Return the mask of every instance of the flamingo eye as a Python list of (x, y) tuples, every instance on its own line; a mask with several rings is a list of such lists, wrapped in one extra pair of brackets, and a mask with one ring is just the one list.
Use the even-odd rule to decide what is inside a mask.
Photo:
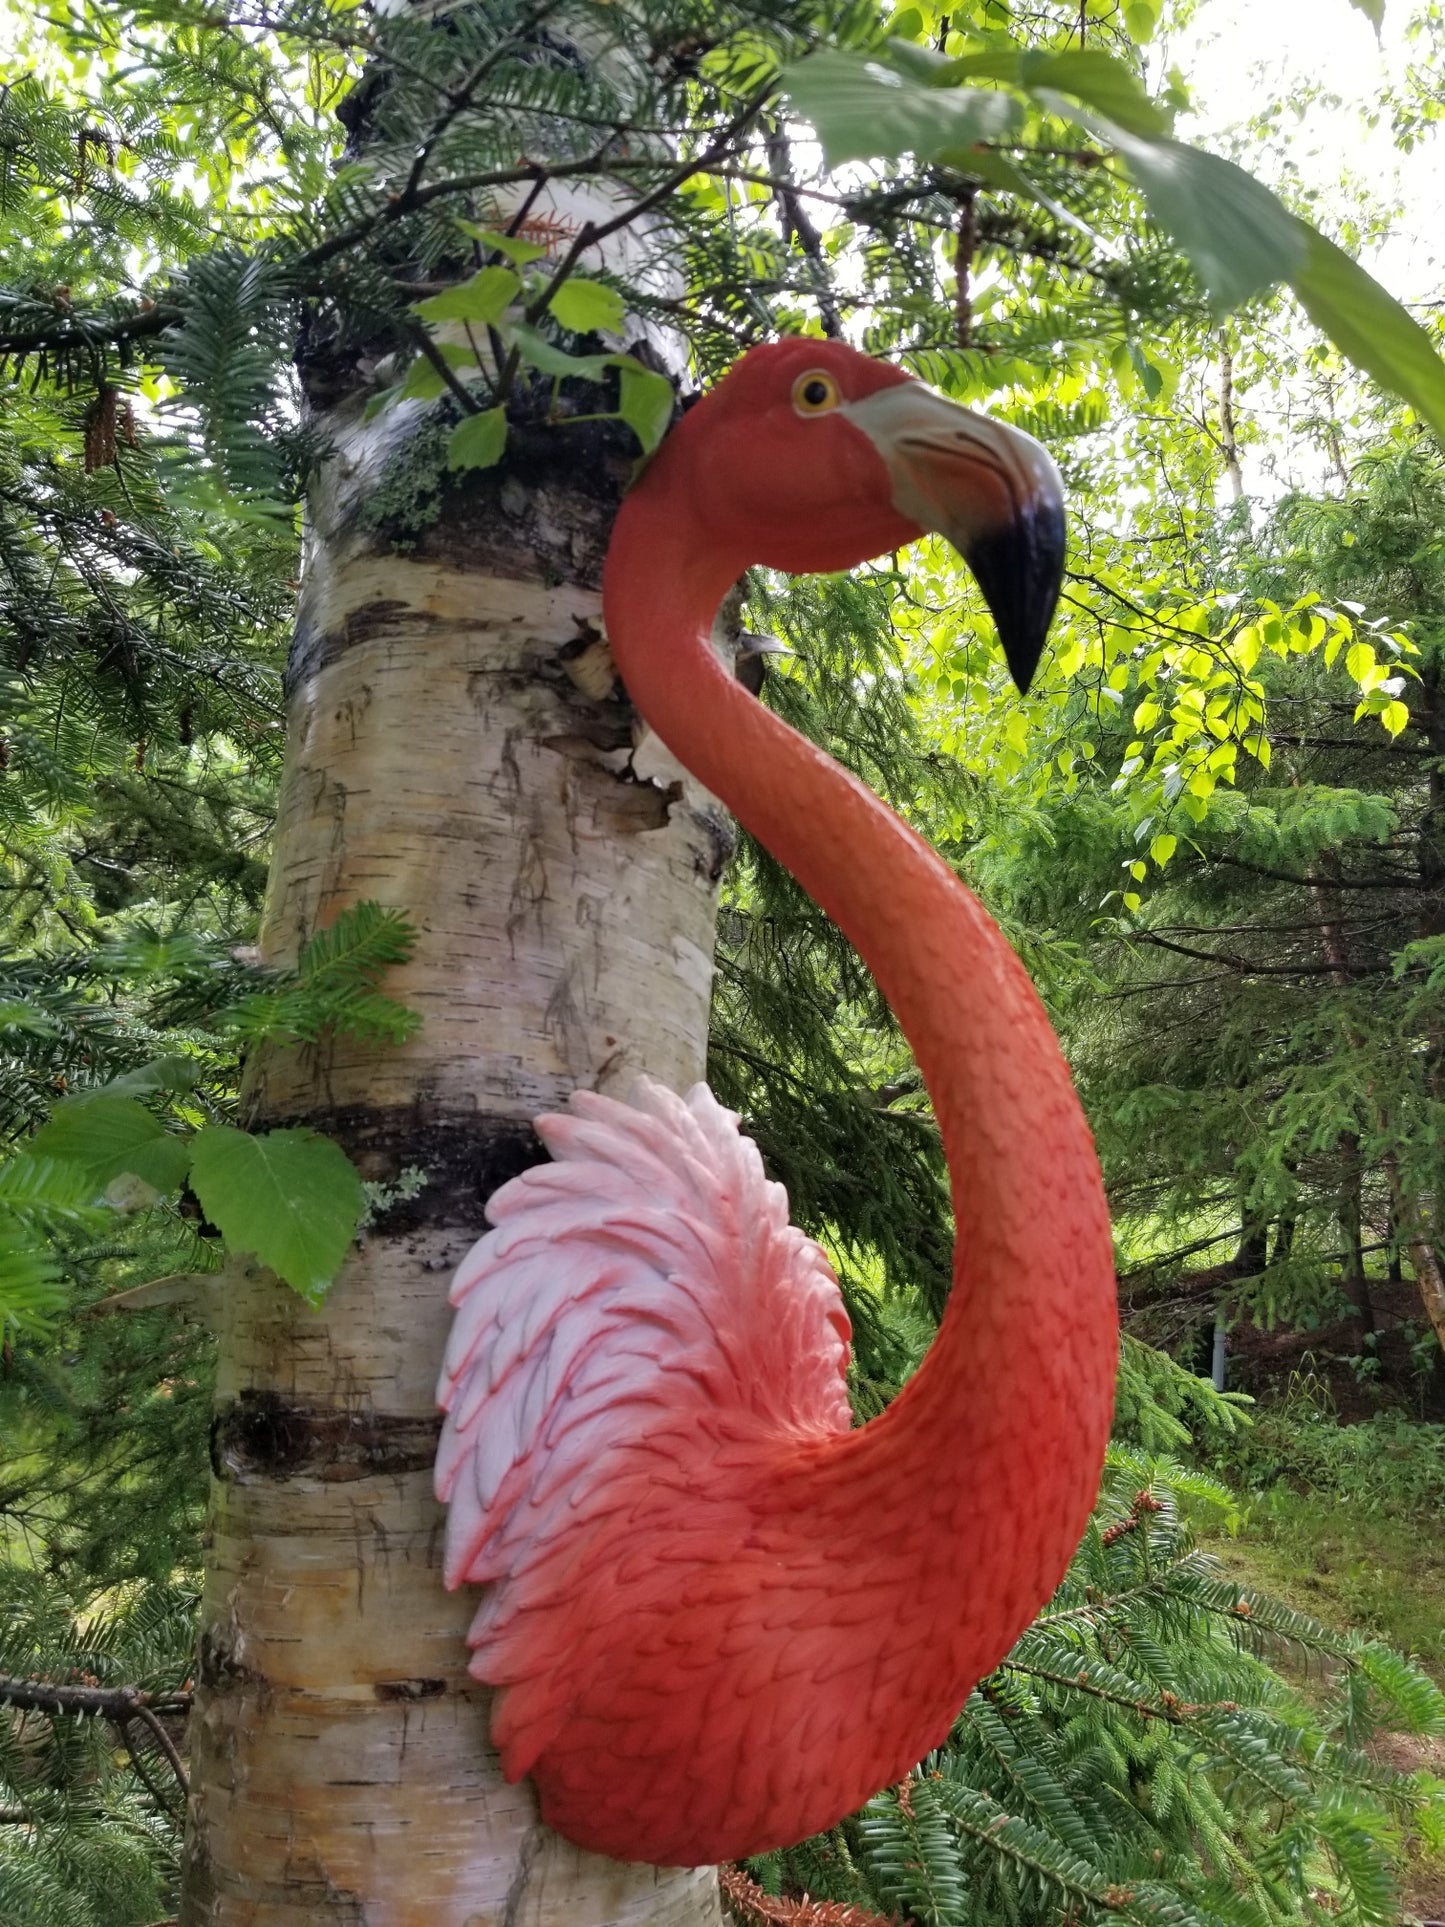
[(792, 387), (792, 402), (796, 413), (805, 416), (813, 416), (828, 412), (838, 407), (843, 399), (836, 380), (829, 374), (820, 370), (812, 370), (800, 375)]

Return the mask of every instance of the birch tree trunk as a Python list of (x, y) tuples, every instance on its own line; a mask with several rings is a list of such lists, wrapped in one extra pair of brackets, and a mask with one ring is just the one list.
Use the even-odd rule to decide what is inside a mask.
[(542, 1923), (710, 1923), (719, 1917), (713, 1873), (625, 1867), (577, 1851), (539, 1826), (529, 1786), (507, 1787), (487, 1742), (487, 1693), (467, 1676), (465, 1634), (476, 1598), (441, 1586), (442, 1516), (430, 1493), (451, 1270), (483, 1227), (483, 1203), (497, 1184), (541, 1156), (529, 1120), (579, 1085), (622, 1091), (643, 1070), (678, 1088), (703, 1074), (716, 883), (731, 842), (730, 824), (653, 740), (642, 741), (598, 645), (600, 564), (617, 494), (579, 428), (522, 484), (495, 471), (477, 478), (464, 509), (402, 556), (364, 526), (388, 457), (415, 429), (403, 412), (364, 427), (356, 400), (328, 423), (336, 451), (313, 501), (289, 691), (289, 749), (262, 950), (279, 963), (343, 908), (368, 897), (407, 911), (421, 934), (414, 957), (384, 987), (422, 1015), (422, 1029), (402, 1048), (335, 1044), (269, 1055), (248, 1082), (248, 1122), (312, 1125), (336, 1137), (374, 1181), (420, 1180), (420, 1193), (383, 1209), (320, 1311), (254, 1269), (225, 1293), (207, 1577), (191, 1748), (193, 1793), (181, 1920), (185, 1927), (542, 1927)]

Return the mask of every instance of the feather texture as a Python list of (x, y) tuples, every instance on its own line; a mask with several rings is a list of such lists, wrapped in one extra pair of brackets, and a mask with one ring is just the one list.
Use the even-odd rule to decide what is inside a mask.
[(736, 1495), (736, 1477), (763, 1456), (847, 1431), (851, 1421), (844, 1380), (850, 1327), (832, 1270), (818, 1245), (789, 1224), (785, 1191), (765, 1177), (758, 1150), (702, 1084), (683, 1098), (644, 1078), (629, 1102), (577, 1091), (566, 1113), (541, 1117), (536, 1127), (554, 1162), (532, 1168), (496, 1192), (487, 1209), (493, 1227), (459, 1266), (450, 1295), (456, 1312), (437, 1396), (446, 1416), (437, 1465), (437, 1495), (448, 1504), (446, 1584), (491, 1582), (471, 1630), (474, 1674), (508, 1690), (493, 1719), (509, 1777), (530, 1771), (577, 1696), (569, 1668), (580, 1599), (595, 1631), (608, 1606), (624, 1619), (656, 1577), (657, 1540), (638, 1538), (639, 1514), (675, 1509), (676, 1547), (689, 1547)]
[[(457, 1274), (438, 1491), (449, 1500), (447, 1579), (489, 1584), (471, 1631), (474, 1672), (497, 1688), (491, 1727), (508, 1776), (533, 1775), (544, 1820), (580, 1846), (621, 1859), (698, 1865), (766, 1851), (830, 1826), (941, 1743), (971, 1688), (1005, 1653), (1056, 1585), (1088, 1519), (1109, 1426), (1116, 1343), (1112, 1250), (1097, 1158), (1046, 1015), (999, 931), (948, 867), (869, 791), (760, 705), (721, 667), (706, 639), (721, 597), (751, 560), (794, 571), (841, 568), (917, 534), (892, 499), (922, 458), (946, 526), (987, 533), (993, 566), (1021, 557), (1023, 603), (1002, 599), (1017, 639), (1033, 649), (1062, 529), (1046, 457), (997, 423), (989, 427), (842, 344), (800, 340), (758, 347), (671, 432), (619, 511), (604, 571), (604, 613), (615, 660), (638, 710), (678, 758), (790, 871), (857, 946), (913, 1045), (948, 1156), (958, 1233), (952, 1297), (935, 1345), (898, 1398), (868, 1426), (851, 1431), (843, 1385), (847, 1327), (835, 1282), (818, 1248), (786, 1223), (785, 1201), (731, 1117), (700, 1087), (683, 1100), (644, 1083), (630, 1106), (587, 1093), (538, 1126), (556, 1161), (505, 1186), (489, 1207), (494, 1227)], [(850, 402), (816, 418), (798, 412), (794, 391), (813, 382)]]

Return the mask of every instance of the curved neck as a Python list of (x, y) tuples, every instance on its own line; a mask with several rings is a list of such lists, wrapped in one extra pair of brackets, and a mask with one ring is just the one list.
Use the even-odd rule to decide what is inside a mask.
[[(1024, 969), (991, 919), (940, 858), (873, 793), (750, 696), (718, 663), (706, 638), (720, 599), (747, 561), (710, 553), (706, 531), (692, 525), (678, 491), (640, 489), (625, 501), (614, 532), (605, 575), (605, 620), (615, 659), (633, 702), (675, 755), (786, 866), (859, 951), (900, 1021), (932, 1101), (948, 1160), (957, 1230), (952, 1299), (937, 1342), (901, 1398), (851, 1440), (849, 1490), (856, 1506), (860, 1456), (898, 1451), (905, 1436), (922, 1477), (951, 1483), (954, 1521), (972, 1537), (973, 1564), (995, 1543), (1019, 1630), (1045, 1598), (1086, 1525), (1111, 1412), (1116, 1353), (1112, 1248), (1093, 1142), (1052, 1029)], [(1001, 1521), (1007, 1492), (1017, 1489), (1025, 1513), (1051, 1513), (1038, 1544), (1029, 1521)]]

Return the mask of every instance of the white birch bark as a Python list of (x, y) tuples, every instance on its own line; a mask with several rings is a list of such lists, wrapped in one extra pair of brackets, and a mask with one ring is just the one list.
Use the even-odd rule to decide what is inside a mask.
[(484, 481), (466, 527), (437, 531), (411, 556), (390, 553), (357, 522), (401, 421), (350, 421), (313, 506), (290, 691), (288, 759), (262, 950), (278, 962), (339, 911), (365, 897), (406, 910), (421, 933), (414, 957), (384, 987), (422, 1014), (421, 1031), (400, 1049), (341, 1043), (270, 1055), (249, 1080), (249, 1114), (256, 1124), (310, 1123), (337, 1136), (371, 1179), (424, 1171), (421, 1195), (383, 1214), (318, 1312), (257, 1269), (235, 1278), (223, 1305), (209, 1561), (191, 1748), (193, 1793), (183, 1927), (594, 1927), (601, 1923), (712, 1923), (720, 1917), (713, 1873), (625, 1867), (580, 1853), (539, 1826), (529, 1786), (506, 1787), (486, 1739), (487, 1693), (467, 1676), (465, 1631), (476, 1600), (441, 1588), (442, 1516), (431, 1496), (437, 1371), (448, 1323), (447, 1287), (496, 1183), (539, 1156), (528, 1120), (580, 1085), (623, 1091), (641, 1070), (679, 1088), (703, 1074), (716, 884), (732, 836), (728, 822), (653, 740), (634, 747), (635, 721), (596, 648), (600, 562), (613, 509), (602, 491)]

